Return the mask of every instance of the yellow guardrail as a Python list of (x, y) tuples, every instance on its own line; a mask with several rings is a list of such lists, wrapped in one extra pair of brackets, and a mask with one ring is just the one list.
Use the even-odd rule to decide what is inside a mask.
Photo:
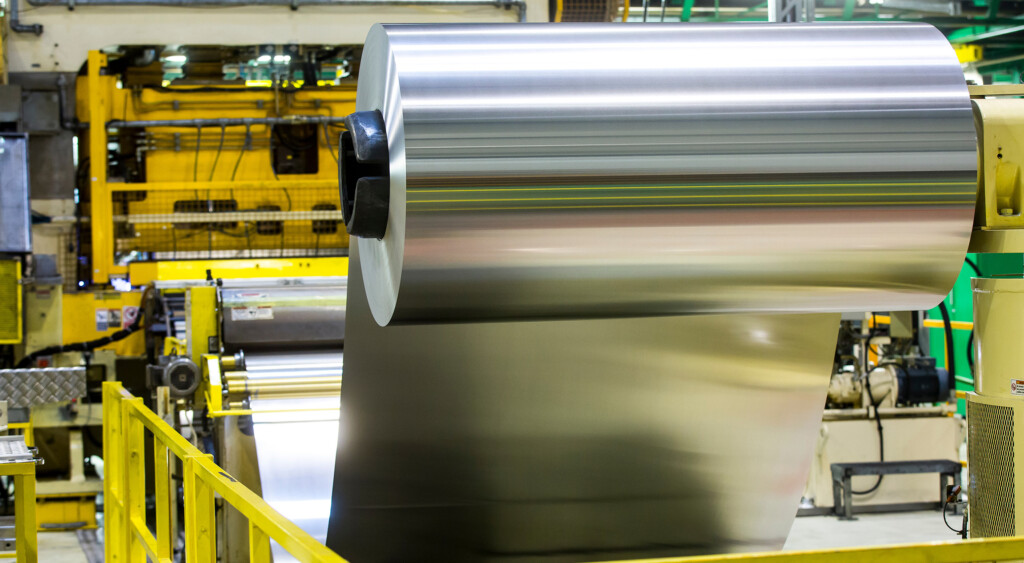
[(38, 559), (37, 528), (35, 492), (36, 488), (35, 474), (36, 466), (36, 461), (10, 463), (0, 463), (0, 476), (9, 476), (13, 478), (15, 490), (14, 508), (15, 524), (15, 553), (0, 553), (0, 559), (15, 559), (17, 563), (36, 563)]
[[(105, 545), (106, 561), (120, 563), (146, 562), (171, 563), (174, 543), (171, 508), (174, 491), (170, 476), (175, 458), (181, 462), (184, 487), (186, 558), (189, 563), (213, 563), (217, 562), (215, 500), (219, 496), (249, 520), (250, 562), (271, 563), (270, 539), (274, 540), (299, 561), (315, 563), (346, 563), (343, 559), (276, 511), (260, 497), (241, 484), (144, 405), (143, 400), (132, 396), (117, 382), (104, 382), (103, 387)], [(153, 448), (156, 507), (155, 533), (147, 526), (145, 489), (146, 477), (146, 439), (151, 440)]]

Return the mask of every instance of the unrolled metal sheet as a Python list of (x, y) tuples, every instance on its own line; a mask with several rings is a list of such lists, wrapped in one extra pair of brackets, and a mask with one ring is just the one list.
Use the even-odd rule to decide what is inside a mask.
[(786, 538), (806, 480), (829, 380), (839, 322), (839, 314), (753, 315), (712, 315), (634, 319), (443, 324), (379, 327), (370, 314), (359, 271), (361, 248), (351, 259), (345, 375), (333, 506), (327, 545), (347, 559), (360, 562), (475, 561), (570, 562), (780, 548)]
[[(263, 498), (276, 510), (321, 542), (326, 541), (338, 432), (339, 397), (312, 397), (308, 398), (287, 398), (253, 399), (250, 403), (255, 438)], [(246, 367), (249, 379), (293, 377), (342, 376), (343, 354), (339, 352), (314, 351), (271, 354), (250, 352), (246, 357)], [(273, 540), (272, 547), (275, 563), (295, 560)]]
[(958, 62), (942, 35), (928, 25), (665, 25), (378, 26), (369, 32), (361, 64), (357, 109), (382, 111), (389, 143), (390, 219), (383, 240), (359, 240), (351, 261), (345, 380), (328, 546), (353, 561), (573, 561), (780, 548), (788, 533), (807, 474), (836, 345), (838, 311), (929, 308), (947, 292), (959, 270), (971, 229), (976, 180), (975, 134), (968, 96)]
[(932, 308), (955, 281), (971, 232), (977, 181), (976, 138), (970, 102), (960, 64), (944, 36), (929, 24), (853, 24), (478, 25), (376, 26), (369, 32), (360, 68), (357, 109), (382, 111), (390, 150), (390, 216), (384, 240), (358, 239), (371, 308), (378, 323), (633, 316), (734, 312), (907, 310)]

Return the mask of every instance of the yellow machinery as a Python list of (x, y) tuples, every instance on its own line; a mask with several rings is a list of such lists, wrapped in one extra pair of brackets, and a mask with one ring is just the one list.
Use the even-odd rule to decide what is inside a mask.
[(1, 260), (0, 265), (0, 344), (11, 344), (20, 343), (22, 339), (22, 296), (21, 275), (21, 266), (19, 261), (11, 260)]
[[(270, 285), (271, 280), (225, 280), (220, 286), (206, 285), (186, 289), (186, 324), (189, 344), (170, 353), (181, 354), (161, 361), (162, 377), (183, 411), (204, 412), (204, 426), (222, 466), (242, 484), (260, 491), (269, 504), (293, 517), (289, 507), (304, 506), (300, 526), (323, 541), (326, 530), (334, 472), (334, 445), (337, 441), (339, 398), (341, 393), (346, 295), (344, 277), (290, 278), (285, 285)], [(245, 561), (253, 548), (237, 538), (246, 536), (245, 522), (231, 511), (219, 514), (220, 548), (224, 562)], [(281, 455), (286, 442), (304, 451), (300, 457)], [(348, 271), (343, 259), (339, 259), (337, 274)]]
[[(97, 51), (89, 54), (88, 79), (79, 83), (79, 114), (90, 123), (88, 137), (92, 282), (103, 284), (114, 278), (127, 278), (136, 286), (149, 282), (145, 262), (188, 259), (236, 259), (335, 256), (344, 253), (349, 241), (342, 223), (337, 178), (337, 139), (341, 119), (354, 110), (355, 84), (303, 87), (290, 81), (264, 88), (224, 85), (196, 87), (118, 88), (118, 76), (105, 74), (110, 59)], [(108, 144), (116, 139), (120, 152), (144, 156), (141, 162), (121, 167), (121, 178), (108, 177)]]
[[(268, 278), (311, 278), (343, 274), (348, 238), (341, 220), (336, 164), (340, 120), (354, 109), (355, 84), (344, 79), (344, 48), (338, 64), (320, 63), (318, 80), (304, 80), (283, 61), (308, 57), (303, 46), (253, 47), (257, 66), (240, 65), (238, 79), (223, 80), (221, 50), (196, 48), (141, 62), (132, 56), (89, 52), (85, 73), (76, 82), (74, 106), (67, 108), (86, 126), (79, 135), (77, 187), (81, 196), (78, 210), (48, 200), (38, 205), (53, 222), (32, 227), (32, 261), (0, 260), (0, 344), (15, 344), (13, 360), (28, 358), (37, 366), (87, 366), (90, 395), (79, 404), (57, 403), (32, 407), (31, 423), (44, 459), (38, 490), (40, 524), (50, 528), (95, 526), (94, 500), (102, 485), (88, 463), (89, 456), (99, 456), (100, 382), (122, 380), (136, 393), (148, 392), (147, 357), (160, 356), (165, 334), (150, 336), (144, 326), (126, 332), (148, 307), (162, 309), (155, 292), (145, 301), (143, 288), (157, 281), (179, 283), (179, 288), (160, 293), (175, 303), (186, 280)], [(182, 66), (188, 71), (171, 82), (161, 75), (168, 58), (194, 58)], [(210, 350), (198, 347), (207, 340), (179, 335), (183, 345), (196, 350), (195, 361)], [(28, 262), (33, 269), (25, 281), (20, 279)], [(93, 342), (86, 352), (69, 346)], [(335, 77), (324, 77), (330, 68), (338, 69)], [(244, 50), (225, 50), (231, 57)]]

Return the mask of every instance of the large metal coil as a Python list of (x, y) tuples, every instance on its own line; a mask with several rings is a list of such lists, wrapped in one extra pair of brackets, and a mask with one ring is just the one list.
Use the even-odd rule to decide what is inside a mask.
[(508, 319), (583, 318), (736, 312), (790, 312), (925, 309), (934, 306), (952, 285), (969, 242), (977, 182), (975, 129), (965, 80), (954, 52), (940, 32), (926, 24), (871, 24), (459, 25), (442, 26), (386, 25), (372, 28), (363, 53), (357, 104), (365, 123), (378, 114), (380, 127), (350, 128), (351, 156), (341, 159), (346, 215), (370, 226), (358, 242), (370, 305), (377, 324)]

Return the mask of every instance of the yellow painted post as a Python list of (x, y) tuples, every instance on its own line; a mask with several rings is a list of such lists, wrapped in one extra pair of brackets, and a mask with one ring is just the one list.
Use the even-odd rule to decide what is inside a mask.
[(271, 563), (272, 560), (269, 540), (269, 536), (252, 521), (250, 519), (249, 524), (249, 550), (251, 563)]
[(162, 559), (169, 559), (173, 557), (173, 549), (174, 541), (171, 523), (171, 498), (174, 493), (171, 486), (170, 473), (169, 452), (167, 447), (154, 435), (153, 443), (154, 455), (154, 474), (156, 509), (156, 520), (157, 556)]
[(215, 507), (214, 489), (197, 474), (197, 463), (201, 456), (187, 456), (184, 461), (184, 480), (186, 548), (186, 558), (189, 563), (216, 563)]
[(38, 556), (37, 542), (36, 499), (35, 462), (26, 464), (27, 470), (14, 475), (15, 497), (15, 531), (17, 558), (17, 563), (36, 563)]
[(105, 513), (104, 540), (107, 561), (114, 563), (127, 563), (127, 554), (124, 550), (123, 540), (127, 532), (124, 520), (122, 500), (123, 488), (122, 476), (124, 472), (124, 461), (121, 457), (123, 443), (121, 434), (122, 412), (121, 384), (117, 382), (103, 382), (103, 402), (104, 468), (105, 472), (104, 485), (104, 509)]
[(123, 495), (126, 527), (124, 539), (128, 562), (145, 561), (145, 551), (143, 542), (136, 536), (135, 529), (146, 529), (145, 486), (145, 461), (144, 428), (140, 420), (132, 415), (133, 408), (145, 408), (142, 398), (122, 399), (122, 424), (126, 474), (123, 481), (125, 487)]
[(190, 288), (186, 295), (186, 318), (188, 339), (187, 343), (188, 355), (197, 365), (201, 365), (203, 354), (218, 353), (220, 350), (210, 350), (211, 339), (216, 343), (218, 333), (217, 314), (217, 291), (215, 287), (204, 286)]
[(90, 51), (88, 55), (89, 156), (90, 163), (92, 255), (93, 279), (94, 283), (109, 283), (109, 268), (114, 258), (112, 217), (113, 209), (109, 187), (107, 183), (107, 141), (106, 124), (109, 111), (109, 102), (101, 72), (107, 65), (107, 56), (97, 51)]

